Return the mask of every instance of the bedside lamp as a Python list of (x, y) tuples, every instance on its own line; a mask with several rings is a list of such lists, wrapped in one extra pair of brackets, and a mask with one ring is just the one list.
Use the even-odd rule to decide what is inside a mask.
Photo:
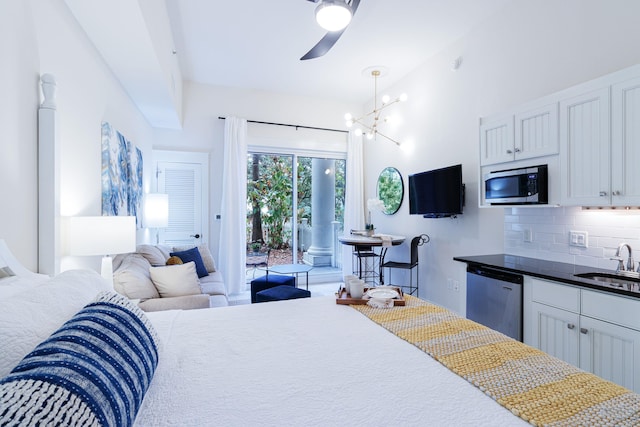
[(157, 229), (161, 228), (165, 228), (168, 226), (169, 206), (168, 194), (155, 193), (145, 194), (144, 211), (144, 226), (148, 228), (155, 228), (156, 230), (156, 244), (159, 244), (159, 232)]
[(136, 221), (134, 216), (91, 216), (87, 217), (70, 217), (69, 228), (70, 236), (69, 245), (70, 255), (87, 256), (102, 255), (101, 275), (113, 286), (113, 271), (111, 254), (134, 252), (136, 248)]

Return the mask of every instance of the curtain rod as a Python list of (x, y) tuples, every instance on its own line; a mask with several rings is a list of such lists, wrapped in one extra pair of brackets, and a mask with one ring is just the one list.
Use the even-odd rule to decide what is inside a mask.
[[(248, 123), (252, 123), (261, 124), (281, 126), (289, 127), (293, 127), (297, 129), (299, 128), (317, 130), (336, 132), (344, 133), (348, 133), (348, 131), (344, 130), (325, 128), (305, 126), (303, 125), (297, 125), (277, 123), (251, 120), (247, 120)], [(219, 116), (218, 119), (223, 120), (227, 118)]]

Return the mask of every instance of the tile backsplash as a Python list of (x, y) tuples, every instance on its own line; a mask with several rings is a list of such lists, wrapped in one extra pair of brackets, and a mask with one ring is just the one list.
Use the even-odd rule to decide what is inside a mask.
[[(636, 208), (631, 210), (617, 209), (583, 209), (579, 207), (513, 207), (504, 209), (504, 241), (505, 253), (547, 260), (564, 262), (615, 270), (617, 262), (611, 259), (615, 254), (619, 244), (625, 242), (632, 246), (636, 269), (640, 260), (640, 210)], [(570, 235), (572, 231), (587, 232), (587, 247), (578, 247), (570, 245)], [(620, 254), (625, 260), (628, 256), (626, 249)]]

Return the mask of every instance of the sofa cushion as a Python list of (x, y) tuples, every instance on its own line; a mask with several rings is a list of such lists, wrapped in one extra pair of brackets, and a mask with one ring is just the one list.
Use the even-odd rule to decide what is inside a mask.
[(195, 247), (188, 250), (177, 252), (171, 252), (170, 255), (171, 257), (176, 256), (180, 258), (183, 263), (194, 262), (196, 267), (196, 271), (199, 278), (206, 277), (208, 273), (204, 264), (198, 248)]
[(165, 265), (167, 260), (170, 256), (170, 251), (168, 247), (160, 245), (155, 245), (143, 244), (136, 247), (136, 253), (138, 253), (147, 259), (152, 266), (156, 266)]
[(208, 273), (216, 272), (216, 267), (214, 259), (207, 245), (185, 245), (173, 247), (173, 251), (177, 252), (187, 250), (192, 248), (197, 247), (199, 251), (206, 269)]
[[(190, 295), (167, 298), (160, 298), (152, 299), (141, 302), (138, 304), (141, 309), (147, 312), (170, 310), (182, 310), (208, 308), (212, 307), (209, 295), (198, 294), (200, 295)], [(215, 306), (228, 305), (225, 299), (225, 302)]]
[(222, 275), (220, 271), (215, 271), (217, 272), (212, 273), (205, 277), (200, 280), (200, 286), (203, 293), (211, 295), (226, 295), (226, 291), (223, 280)]
[(197, 276), (195, 263), (192, 261), (181, 265), (177, 265), (156, 267), (150, 267), (149, 271), (151, 279), (158, 292), (162, 298), (189, 295), (194, 295), (201, 294), (200, 282)]
[(151, 298), (159, 298), (160, 296), (149, 275), (149, 269), (151, 265), (147, 259), (141, 255), (136, 253), (125, 255), (118, 268), (113, 275), (114, 287), (117, 292), (131, 299), (139, 299), (143, 300)]

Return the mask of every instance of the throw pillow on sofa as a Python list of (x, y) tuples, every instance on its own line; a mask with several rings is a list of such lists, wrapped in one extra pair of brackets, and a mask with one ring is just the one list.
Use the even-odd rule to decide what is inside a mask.
[(205, 266), (200, 253), (197, 247), (188, 250), (177, 252), (171, 252), (170, 255), (171, 257), (176, 256), (180, 258), (183, 263), (194, 262), (195, 264), (198, 277), (201, 278), (209, 275), (209, 274)]
[(147, 259), (141, 254), (133, 253), (123, 257), (117, 269), (113, 274), (114, 287), (117, 292), (131, 299), (139, 299), (143, 300), (160, 297), (156, 288), (149, 277), (149, 269), (151, 265)]
[(162, 245), (141, 244), (136, 247), (136, 253), (138, 253), (147, 259), (152, 266), (156, 266), (165, 265), (166, 261), (170, 256), (170, 248)]
[(202, 244), (197, 246), (191, 245), (179, 246), (173, 247), (173, 251), (178, 252), (190, 249), (196, 247), (200, 253), (204, 264), (208, 273), (212, 273), (216, 272), (216, 267), (214, 259), (207, 245)]
[(162, 298), (180, 296), (201, 294), (200, 283), (196, 271), (195, 263), (192, 261), (184, 264), (149, 268), (150, 277), (158, 292)]

